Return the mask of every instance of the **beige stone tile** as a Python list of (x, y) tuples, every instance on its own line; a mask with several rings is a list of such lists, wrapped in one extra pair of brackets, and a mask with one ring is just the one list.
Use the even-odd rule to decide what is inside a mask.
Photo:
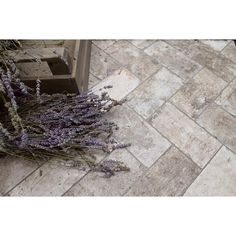
[(177, 148), (173, 147), (165, 153), (148, 171), (147, 173), (140, 177), (130, 189), (126, 195), (131, 196), (178, 196), (182, 195), (186, 188), (190, 185), (200, 172), (201, 169), (181, 152)]
[(154, 73), (159, 69), (160, 69), (160, 65), (147, 55), (141, 50), (137, 48), (133, 45), (127, 41), (118, 41), (106, 50), (106, 52), (118, 61), (124, 66), (128, 69), (139, 78), (143, 81), (144, 80), (148, 77)]
[(222, 53), (223, 55), (231, 60), (235, 63), (236, 63), (236, 47), (233, 41), (232, 41), (223, 49)]
[(128, 96), (128, 100), (127, 104), (143, 117), (148, 118), (155, 111), (177, 91), (183, 84), (181, 79), (166, 69), (162, 67), (158, 72), (136, 89)]
[(94, 44), (101, 49), (104, 50), (116, 42), (116, 40), (93, 40), (93, 44)]
[(195, 62), (188, 58), (181, 52), (170, 45), (163, 41), (157, 41), (157, 42), (153, 44), (145, 50), (146, 53), (151, 56), (158, 62), (164, 65), (179, 76), (186, 81), (187, 80), (193, 77), (201, 68), (201, 66)]
[(207, 163), (217, 151), (221, 145), (216, 139), (211, 136), (189, 118), (181, 112), (170, 103), (166, 103), (165, 105), (152, 116), (151, 123), (157, 130), (166, 137), (172, 142), (187, 155), (197, 164), (201, 167), (204, 167)]
[(99, 90), (105, 86), (112, 85), (113, 87), (109, 89), (106, 90), (112, 99), (120, 100), (123, 98), (136, 88), (141, 82), (140, 79), (139, 79), (126, 69), (121, 68), (105, 79), (93, 87), (92, 91), (97, 94), (101, 94), (101, 92), (103, 91)]
[(103, 173), (95, 172), (91, 172), (86, 175), (81, 181), (70, 189), (65, 195), (68, 196), (120, 196), (124, 194), (127, 189), (131, 186), (137, 178), (143, 174), (146, 169), (143, 165), (139, 162), (125, 149), (118, 149), (108, 156), (107, 160), (116, 160), (121, 161), (127, 165), (131, 170), (127, 172), (116, 172), (115, 175), (109, 178), (105, 178)]
[(131, 43), (137, 47), (141, 49), (143, 49), (149, 46), (155, 42), (157, 40), (130, 40)]
[(90, 67), (90, 71), (93, 75), (102, 80), (103, 79), (110, 75), (115, 71), (120, 68), (121, 68), (121, 65), (114, 60), (113, 58), (108, 55), (103, 51), (94, 45), (92, 45), (91, 54)]
[(119, 141), (127, 143), (131, 142), (132, 145), (128, 148), (131, 153), (141, 162), (146, 166), (149, 167), (170, 147), (170, 143), (153, 128), (146, 122), (139, 117), (132, 109), (127, 107), (126, 105), (123, 105), (115, 108), (109, 115), (108, 113), (108, 118), (118, 124), (119, 130), (114, 133), (115, 138)]
[(209, 46), (216, 51), (220, 51), (226, 47), (226, 45), (231, 41), (227, 40), (199, 40), (203, 43)]
[(207, 130), (225, 145), (235, 152), (236, 152), (236, 117), (234, 117), (215, 104), (213, 104), (207, 108), (200, 116), (197, 120), (197, 122)]
[(89, 76), (89, 81), (88, 88), (90, 89), (100, 82), (102, 80), (100, 80), (90, 73)]
[(38, 164), (36, 162), (32, 162), (28, 160), (23, 160), (25, 159), (16, 157), (18, 158), (4, 157), (6, 158), (0, 158), (0, 193), (4, 194), (14, 187), (26, 177), (36, 169), (38, 168)]
[(236, 117), (236, 89), (234, 89), (234, 90), (227, 100), (223, 103), (222, 107), (231, 114), (235, 117)]
[(222, 147), (220, 150), (203, 171), (186, 192), (184, 196), (236, 196), (236, 155), (225, 147)]
[[(71, 168), (64, 165), (55, 160), (51, 160), (43, 165), (36, 171), (28, 177), (9, 193), (10, 196), (60, 196), (66, 192), (69, 188), (86, 174), (88, 170), (81, 170), (77, 168)], [(99, 152), (96, 156), (98, 161), (104, 158), (105, 154)]]
[(179, 109), (189, 116), (193, 118), (197, 118), (204, 109), (217, 97), (227, 84), (227, 83), (215, 75), (207, 69), (203, 69), (191, 80), (180, 89), (171, 100)]

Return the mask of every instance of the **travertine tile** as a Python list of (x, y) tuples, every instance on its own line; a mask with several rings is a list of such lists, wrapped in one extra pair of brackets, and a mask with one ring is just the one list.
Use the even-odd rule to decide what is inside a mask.
[(149, 46), (155, 42), (157, 40), (130, 40), (131, 43), (137, 47), (141, 49), (143, 49)]
[(121, 67), (113, 58), (108, 55), (103, 51), (94, 45), (92, 45), (91, 55), (90, 66), (90, 71), (93, 75), (102, 80), (103, 79), (110, 75), (115, 71)]
[[(48, 162), (43, 165), (36, 171), (28, 177), (9, 193), (10, 196), (60, 196), (66, 192), (69, 188), (86, 174), (88, 170), (80, 170), (76, 168), (71, 168), (63, 165), (57, 161), (53, 160)], [(100, 152), (97, 156), (97, 161), (100, 161), (106, 155)]]
[(93, 40), (93, 44), (94, 44), (101, 49), (104, 50), (116, 42), (116, 40)]
[(140, 79), (139, 79), (126, 69), (121, 68), (105, 79), (93, 87), (92, 91), (97, 94), (101, 94), (102, 91), (99, 89), (101, 89), (105, 86), (112, 85), (113, 87), (109, 89), (106, 90), (112, 99), (120, 100), (130, 93), (133, 90), (141, 83)]
[(28, 161), (30, 160), (25, 160), (22, 158), (16, 157), (18, 158), (5, 157), (7, 158), (0, 158), (0, 193), (4, 194), (14, 187), (27, 176), (31, 173), (36, 169), (38, 168), (38, 164), (34, 162)]
[(211, 136), (189, 118), (181, 112), (170, 103), (166, 103), (165, 105), (152, 116), (151, 123), (157, 130), (171, 141), (187, 155), (196, 163), (201, 167), (204, 167), (207, 163), (217, 151), (221, 145), (216, 139)]
[(223, 50), (221, 53), (226, 57), (233, 61), (235, 64), (236, 62), (236, 47), (233, 41), (231, 41)]
[(217, 97), (227, 84), (227, 83), (215, 75), (207, 69), (203, 69), (191, 80), (177, 92), (171, 101), (181, 110), (189, 116), (196, 119), (200, 114), (206, 107), (210, 103)]
[(131, 155), (127, 150), (123, 149), (117, 149), (112, 153), (105, 159), (112, 160), (116, 160), (121, 161), (131, 169), (127, 172), (118, 172), (113, 176), (109, 178), (105, 178), (103, 173), (95, 172), (91, 172), (87, 174), (84, 178), (70, 189), (65, 195), (68, 196), (119, 196), (123, 195), (126, 190), (131, 186), (137, 178), (143, 174), (146, 168)]
[(225, 147), (222, 147), (220, 150), (203, 171), (186, 192), (184, 196), (235, 196), (236, 194), (236, 155)]
[(148, 118), (156, 110), (178, 90), (183, 84), (181, 79), (166, 69), (162, 67), (158, 72), (136, 89), (128, 96), (128, 100), (127, 104), (143, 117)]
[(153, 44), (145, 50), (146, 53), (151, 56), (158, 62), (168, 67), (168, 68), (179, 76), (186, 81), (187, 80), (193, 77), (201, 68), (201, 66), (195, 62), (188, 58), (182, 53), (178, 50), (175, 49), (175, 48), (163, 41), (157, 41), (157, 42)]
[(197, 122), (207, 130), (225, 145), (235, 152), (236, 152), (236, 117), (234, 117), (215, 104), (213, 104), (207, 108), (200, 116), (197, 120)]
[(115, 108), (109, 115), (108, 113), (108, 118), (118, 124), (119, 130), (114, 133), (115, 138), (119, 141), (127, 143), (131, 142), (132, 145), (128, 148), (131, 153), (141, 162), (146, 166), (149, 167), (170, 147), (170, 143), (153, 128), (146, 122), (141, 119), (132, 109), (127, 107), (126, 105), (123, 105)]
[(216, 51), (221, 51), (229, 42), (229, 40), (199, 40), (203, 43), (209, 46)]
[(141, 176), (136, 182), (130, 189), (126, 195), (131, 196), (177, 196), (181, 195), (197, 176), (200, 172), (201, 169), (181, 152), (177, 148), (173, 147), (165, 153), (148, 171), (145, 175)]
[(127, 68), (134, 74), (143, 81), (144, 80), (151, 75), (157, 71), (160, 67), (161, 66), (150, 57), (146, 55), (143, 51), (137, 48), (133, 45), (127, 41), (118, 41), (106, 50), (106, 52), (114, 58), (120, 63)]
[(100, 80), (90, 73), (89, 76), (89, 84), (88, 85), (89, 89), (90, 89), (100, 82), (102, 80)]

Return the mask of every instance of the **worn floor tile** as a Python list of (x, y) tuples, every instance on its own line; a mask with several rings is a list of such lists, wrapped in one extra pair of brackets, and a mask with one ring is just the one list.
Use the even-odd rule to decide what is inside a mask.
[[(66, 192), (69, 188), (86, 174), (88, 170), (80, 170), (76, 168), (71, 168), (63, 165), (55, 161), (49, 161), (43, 165), (36, 171), (28, 177), (9, 193), (10, 196), (60, 196)], [(103, 153), (98, 156), (98, 161), (105, 157)]]
[(116, 108), (108, 114), (108, 118), (118, 124), (119, 130), (114, 133), (115, 137), (118, 141), (127, 143), (131, 142), (132, 145), (128, 148), (131, 153), (141, 162), (146, 166), (149, 167), (170, 147), (170, 143), (153, 128), (146, 122), (139, 117), (133, 110), (125, 105), (121, 106)]
[(181, 152), (177, 148), (173, 147), (165, 153), (148, 171), (148, 172), (139, 178), (136, 182), (130, 189), (126, 195), (131, 196), (178, 196), (182, 195), (186, 188), (190, 185), (200, 172), (201, 169)]
[(151, 56), (158, 62), (164, 65), (179, 76), (186, 81), (187, 80), (193, 77), (201, 68), (201, 66), (195, 62), (188, 58), (182, 53), (181, 52), (170, 45), (163, 41), (157, 41), (157, 42), (153, 44), (145, 50), (146, 53)]
[(118, 149), (108, 156), (107, 160), (116, 160), (121, 161), (130, 168), (130, 172), (118, 172), (113, 176), (109, 178), (105, 178), (103, 173), (93, 172), (88, 173), (81, 181), (70, 189), (65, 195), (68, 196), (120, 196), (124, 194), (127, 189), (131, 186), (137, 178), (143, 174), (146, 169), (143, 165), (134, 158), (127, 150), (123, 149)]
[(155, 42), (157, 40), (130, 40), (131, 43), (137, 47), (141, 49), (143, 49), (149, 46)]
[(91, 55), (90, 66), (90, 71), (93, 75), (102, 80), (103, 79), (110, 75), (115, 71), (121, 67), (122, 66), (113, 59), (113, 58), (108, 55), (103, 51), (94, 45), (92, 45)]
[(89, 76), (89, 83), (88, 88), (90, 89), (100, 82), (102, 81), (100, 80), (90, 73)]
[(203, 43), (209, 46), (216, 51), (221, 51), (229, 42), (229, 40), (199, 40)]
[(225, 145), (235, 152), (236, 152), (236, 117), (234, 117), (215, 104), (213, 104), (207, 108), (201, 115), (197, 120), (197, 122), (207, 130)]
[(93, 40), (93, 44), (94, 44), (101, 49), (104, 50), (116, 42), (116, 40)]
[(158, 72), (136, 89), (128, 96), (128, 100), (127, 104), (143, 117), (148, 118), (156, 110), (178, 90), (183, 84), (181, 79), (166, 69), (162, 68)]
[(8, 157), (4, 158), (0, 158), (0, 193), (4, 194), (14, 187), (28, 175), (34, 171), (38, 167), (37, 163), (22, 159), (23, 158), (13, 158)]
[(229, 150), (225, 147), (222, 147), (220, 150), (203, 171), (186, 192), (184, 196), (235, 196), (236, 194), (236, 155)]
[(236, 47), (233, 41), (231, 41), (223, 50), (221, 53), (226, 57), (233, 61), (235, 64), (236, 62)]
[(188, 83), (179, 90), (171, 100), (176, 106), (186, 114), (194, 119), (200, 115), (200, 114), (206, 107), (210, 103), (217, 97), (227, 84), (227, 83), (215, 75), (211, 71), (204, 69), (195, 76), (193, 80), (188, 81)]
[(144, 80), (151, 75), (157, 71), (160, 67), (161, 66), (150, 57), (146, 55), (143, 51), (137, 48), (133, 45), (127, 41), (118, 41), (106, 50), (106, 52), (114, 58), (120, 63), (127, 68), (134, 74), (143, 81)]
[(152, 116), (151, 123), (157, 130), (171, 141), (197, 164), (201, 167), (204, 167), (207, 163), (217, 151), (221, 145), (216, 139), (211, 136), (189, 118), (181, 112), (170, 103), (166, 103), (165, 105)]
[(230, 96), (228, 98), (222, 105), (223, 108), (235, 117), (236, 117), (236, 89), (234, 89), (234, 90)]
[(121, 68), (105, 79), (93, 87), (92, 91), (97, 94), (101, 94), (102, 91), (99, 89), (101, 89), (105, 86), (107, 86), (112, 85), (113, 87), (109, 89), (106, 90), (112, 99), (120, 100), (130, 93), (133, 90), (141, 83), (140, 79), (139, 79), (126, 69)]

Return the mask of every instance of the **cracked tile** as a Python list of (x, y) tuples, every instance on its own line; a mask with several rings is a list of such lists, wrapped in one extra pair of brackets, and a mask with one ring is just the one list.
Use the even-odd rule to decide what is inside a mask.
[(155, 42), (157, 40), (130, 40), (131, 43), (137, 47), (141, 49), (143, 49), (149, 46)]

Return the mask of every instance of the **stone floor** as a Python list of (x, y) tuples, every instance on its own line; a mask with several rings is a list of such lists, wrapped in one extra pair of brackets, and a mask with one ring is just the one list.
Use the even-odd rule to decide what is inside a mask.
[(131, 172), (121, 172), (110, 178), (105, 178), (99, 173), (90, 172), (67, 168), (49, 161), (38, 165), (21, 160), (15, 159), (0, 160), (0, 195), (15, 196), (130, 196), (223, 196), (236, 195), (236, 52), (236, 48), (233, 42), (229, 40), (196, 40), (192, 41), (184, 40), (179, 41), (171, 40), (167, 41), (149, 40), (93, 40), (90, 74), (90, 88), (95, 91), (106, 85), (113, 85), (109, 92), (110, 96), (119, 100), (126, 97), (128, 101), (122, 106), (116, 108), (108, 116), (121, 127), (115, 134), (116, 140), (132, 142), (132, 146), (126, 149), (114, 151), (109, 155), (97, 152), (98, 161), (109, 159), (121, 160), (131, 168)]

